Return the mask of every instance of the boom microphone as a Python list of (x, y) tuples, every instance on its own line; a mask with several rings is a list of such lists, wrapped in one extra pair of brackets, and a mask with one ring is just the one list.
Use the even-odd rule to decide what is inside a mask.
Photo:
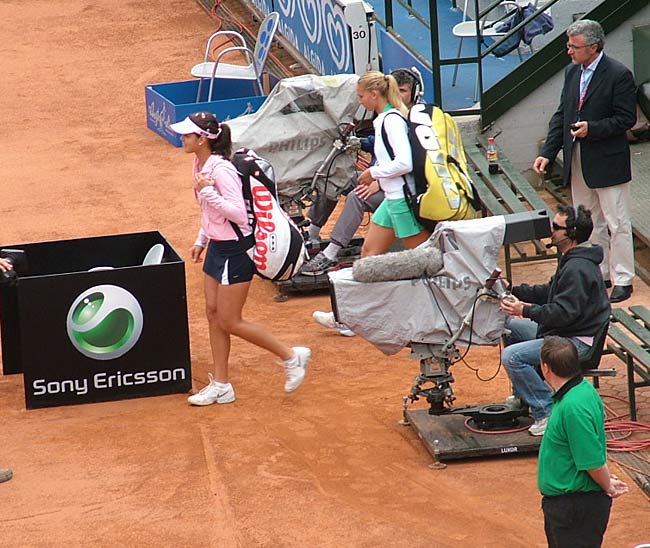
[(430, 246), (428, 247), (389, 253), (361, 258), (353, 264), (353, 278), (357, 281), (366, 283), (390, 281), (419, 278), (424, 275), (432, 276), (438, 273), (443, 267), (442, 254), (437, 248)]
[(546, 249), (550, 249), (557, 246), (559, 244), (566, 240), (571, 239), (568, 237), (566, 237), (555, 243), (551, 242), (551, 243), (545, 245)]

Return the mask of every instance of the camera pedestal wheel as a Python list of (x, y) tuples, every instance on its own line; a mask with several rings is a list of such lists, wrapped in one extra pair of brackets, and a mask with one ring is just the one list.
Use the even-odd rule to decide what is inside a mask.
[(478, 411), (468, 418), (466, 425), (473, 430), (489, 432), (512, 432), (513, 430), (526, 429), (532, 424), (533, 420), (524, 409), (505, 403), (486, 404), (478, 407)]

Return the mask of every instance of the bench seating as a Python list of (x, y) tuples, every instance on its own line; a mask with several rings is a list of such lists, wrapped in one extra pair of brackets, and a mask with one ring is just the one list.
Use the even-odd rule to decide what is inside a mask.
[(627, 310), (620, 308), (614, 308), (612, 312), (612, 326), (610, 324), (608, 349), (627, 364), (628, 394), (631, 420), (636, 421), (636, 401), (635, 392), (637, 388), (650, 386), (650, 310), (644, 306), (632, 306)]
[[(541, 209), (550, 209), (546, 203), (532, 186), (509, 161), (498, 146), (500, 174), (490, 174), (486, 155), (487, 139), (483, 136), (479, 136), (474, 143), (466, 146), (465, 150), (470, 169), (470, 177), (481, 199), (483, 206), (483, 215), (503, 215)], [(529, 251), (527, 247), (521, 244), (508, 244), (504, 246), (506, 275), (508, 279), (512, 281), (511, 264), (530, 261), (550, 259), (557, 259), (559, 255), (555, 252), (550, 252), (540, 240), (531, 240), (533, 254)], [(512, 256), (513, 249), (517, 256)]]

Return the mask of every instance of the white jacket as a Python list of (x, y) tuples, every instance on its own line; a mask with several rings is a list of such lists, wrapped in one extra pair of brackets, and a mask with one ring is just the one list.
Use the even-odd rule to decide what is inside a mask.
[[(375, 137), (374, 152), (377, 162), (370, 169), (373, 178), (377, 180), (387, 199), (395, 199), (404, 198), (403, 186), (406, 178), (413, 193), (415, 190), (413, 178), (411, 174), (412, 168), (412, 153), (408, 133), (407, 122), (398, 110), (394, 108), (388, 111), (380, 113), (373, 122)], [(382, 124), (396, 158), (392, 159), (382, 139)]]

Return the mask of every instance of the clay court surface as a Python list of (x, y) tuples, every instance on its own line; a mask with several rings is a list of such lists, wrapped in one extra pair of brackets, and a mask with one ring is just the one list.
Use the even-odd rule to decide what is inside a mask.
[[(534, 457), (479, 459), (453, 463), (442, 471), (428, 469), (432, 458), (413, 430), (398, 425), (402, 400), (419, 368), (406, 351), (390, 359), (359, 338), (343, 338), (312, 323), (311, 311), (329, 307), (328, 295), (300, 296), (276, 304), (272, 283), (255, 280), (246, 310), (247, 317), (269, 326), (288, 343), (312, 346), (313, 358), (305, 384), (294, 394), (283, 393), (283, 372), (268, 353), (236, 339), (232, 346), (232, 379), (238, 398), (233, 405), (190, 408), (184, 394), (162, 397), (26, 411), (22, 375), (0, 377), (0, 465), (14, 468), (14, 479), (0, 486), (0, 546), (5, 547), (439, 547), (522, 547), (545, 546)], [(192, 0), (0, 2), (1, 102), (3, 145), (0, 154), (0, 242), (7, 244), (158, 230), (186, 257), (200, 221), (189, 178), (191, 158), (145, 128), (144, 85), (189, 78), (189, 67), (200, 58), (205, 39), (215, 26), (209, 16)], [(631, 483), (631, 493), (615, 502), (605, 545), (612, 548), (630, 547), (650, 539), (647, 498)], [(200, 267), (186, 264), (194, 388), (202, 388), (211, 366)], [(500, 401), (510, 390), (503, 370), (492, 382), (482, 382), (462, 364), (455, 365), (455, 391), (459, 404)], [(487, 378), (498, 368), (498, 349), (472, 349), (467, 360)], [(516, 269), (518, 278), (545, 277), (551, 267), (541, 265)], [(647, 303), (648, 291), (639, 281), (633, 303)]]

